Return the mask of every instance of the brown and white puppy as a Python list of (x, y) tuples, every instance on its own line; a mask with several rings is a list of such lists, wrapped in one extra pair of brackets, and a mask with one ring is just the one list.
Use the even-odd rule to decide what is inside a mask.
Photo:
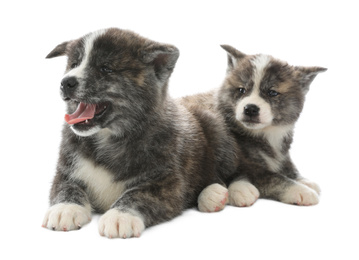
[(110, 238), (138, 237), (145, 228), (173, 218), (181, 213), (184, 209), (196, 206), (199, 194), (208, 184), (221, 183), (233, 172), (235, 154), (229, 150), (231, 139), (223, 135), (221, 131), (226, 131), (221, 119), (209, 112), (197, 110), (191, 106), (187, 108), (178, 101), (171, 99), (167, 93), (168, 80), (174, 68), (179, 55), (178, 49), (172, 45), (157, 43), (126, 30), (112, 28), (91, 33), (76, 40), (65, 42), (57, 46), (46, 58), (51, 58), (63, 55), (68, 57), (66, 72), (61, 84), (61, 95), (67, 106), (57, 170), (50, 193), (50, 208), (46, 214), (43, 223), (44, 227), (59, 231), (66, 231), (78, 229), (90, 221), (92, 212), (106, 213), (99, 220), (99, 233)]
[[(293, 138), (293, 130), (303, 108), (305, 97), (312, 82), (318, 73), (326, 71), (323, 67), (305, 67), (291, 66), (284, 62), (267, 55), (247, 55), (228, 45), (222, 45), (228, 54), (228, 62), (227, 75), (221, 88), (217, 91), (188, 98), (187, 101), (192, 103), (197, 101), (209, 110), (220, 113), (232, 135), (236, 139), (238, 147), (237, 161), (239, 165), (234, 175), (225, 181), (229, 186), (229, 204), (237, 206), (250, 206), (260, 197), (276, 200), (286, 203), (300, 205), (313, 205), (318, 203), (320, 190), (318, 185), (302, 177), (291, 160), (289, 151)], [(209, 204), (204, 200), (200, 200), (199, 204)], [(211, 194), (209, 186), (206, 193)], [(216, 199), (206, 195), (212, 201)], [(215, 198), (217, 192), (213, 191)]]

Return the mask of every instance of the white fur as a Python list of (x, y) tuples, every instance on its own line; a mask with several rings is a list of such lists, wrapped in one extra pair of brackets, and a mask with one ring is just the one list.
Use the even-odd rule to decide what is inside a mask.
[(84, 40), (84, 56), (83, 56), (80, 64), (76, 67), (71, 70), (67, 73), (65, 74), (64, 78), (72, 76), (81, 79), (85, 77), (84, 71), (88, 64), (89, 59), (91, 52), (93, 48), (93, 44), (96, 39), (107, 31), (105, 28), (104, 30), (100, 30), (92, 33), (85, 37)]
[(68, 231), (77, 229), (90, 222), (91, 218), (91, 208), (89, 204), (84, 207), (76, 204), (70, 204), (60, 203), (51, 207), (47, 212), (43, 221), (42, 226), (51, 229), (58, 231)]
[(318, 196), (319, 194), (320, 196), (321, 190), (318, 184), (316, 184), (316, 183), (309, 180), (303, 178), (303, 179), (298, 180), (296, 181), (307, 186), (317, 192)]
[(318, 204), (319, 200), (319, 196), (318, 196), (317, 192), (307, 186), (297, 182), (296, 183), (289, 187), (283, 195), (280, 200), (285, 203), (292, 204), (294, 204), (302, 206), (307, 206), (314, 205)]
[[(248, 96), (244, 98), (239, 100), (236, 107), (236, 119), (242, 123), (247, 128), (256, 130), (258, 129), (262, 129), (270, 125), (271, 125), (273, 118), (273, 113), (272, 115), (270, 104), (266, 102), (263, 98), (260, 97), (259, 92), (259, 86), (257, 90), (257, 88), (253, 89), (252, 93)], [(260, 111), (259, 112), (259, 123), (255, 124), (250, 124), (250, 125), (242, 121), (245, 117), (244, 112), (244, 108), (249, 104), (254, 104), (259, 107)]]
[(90, 161), (86, 159), (80, 157), (77, 161), (76, 168), (70, 178), (80, 180), (86, 184), (88, 188), (88, 193), (94, 205), (98, 206), (104, 210), (108, 210), (115, 201), (117, 201), (125, 189), (125, 184), (122, 182), (114, 182), (113, 175), (109, 173), (106, 169), (100, 166), (96, 166)]
[(206, 187), (200, 194), (198, 198), (198, 209), (202, 212), (216, 212), (221, 210), (224, 208), (228, 201), (228, 191), (226, 188), (219, 184), (215, 183)]
[(130, 212), (122, 212), (116, 209), (110, 209), (100, 218), (99, 223), (99, 233), (103, 236), (110, 238), (122, 238), (139, 237), (145, 228), (145, 225), (141, 215), (137, 212), (133, 210)]
[[(236, 119), (241, 122), (245, 126), (250, 129), (262, 129), (270, 125), (271, 125), (273, 118), (273, 114), (272, 114), (270, 105), (262, 98), (260, 96), (260, 84), (263, 77), (265, 68), (267, 67), (271, 60), (270, 56), (264, 55), (257, 55), (251, 62), (254, 68), (254, 71), (252, 79), (254, 84), (253, 89), (250, 95), (242, 99), (237, 103), (236, 110)], [(249, 104), (253, 104), (259, 107), (260, 111), (259, 112), (259, 124), (250, 124), (243, 122), (244, 116), (245, 118), (244, 112), (244, 108)]]
[(249, 182), (245, 180), (242, 180), (238, 181), (232, 182), (228, 189), (229, 191), (229, 204), (234, 206), (243, 207), (250, 206), (255, 203), (255, 201), (259, 198), (260, 194), (257, 188)]
[(271, 57), (267, 55), (260, 54), (260, 55), (255, 56), (255, 58), (251, 60), (251, 62), (254, 68), (254, 72), (253, 77), (252, 79), (254, 83), (254, 87), (259, 89), (260, 83), (263, 77), (265, 68), (268, 66), (271, 60)]
[(74, 128), (72, 124), (71, 126), (71, 129), (76, 135), (84, 137), (90, 136), (97, 133), (101, 130), (101, 127), (97, 126), (95, 126), (86, 131), (79, 131)]

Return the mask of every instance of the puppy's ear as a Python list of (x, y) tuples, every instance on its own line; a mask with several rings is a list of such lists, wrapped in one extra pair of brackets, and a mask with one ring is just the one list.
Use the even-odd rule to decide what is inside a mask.
[(298, 67), (294, 67), (297, 72), (297, 76), (302, 87), (304, 91), (304, 93), (307, 93), (309, 91), (309, 87), (312, 82), (314, 79), (318, 74), (319, 73), (324, 72), (328, 69), (327, 68), (317, 67), (308, 67), (296, 66)]
[(164, 79), (168, 79), (172, 72), (179, 56), (179, 50), (175, 47), (171, 45), (164, 45), (154, 44), (142, 51), (142, 61), (147, 64), (153, 66), (154, 71), (157, 78), (162, 80)]
[(68, 46), (70, 42), (64, 42), (60, 44), (55, 47), (46, 57), (47, 58), (52, 58), (65, 55), (66, 54), (67, 46)]
[(247, 55), (239, 51), (233, 47), (229, 45), (221, 45), (222, 48), (227, 51), (228, 57), (228, 64), (227, 71), (231, 71), (234, 67), (238, 59), (240, 59), (246, 56)]

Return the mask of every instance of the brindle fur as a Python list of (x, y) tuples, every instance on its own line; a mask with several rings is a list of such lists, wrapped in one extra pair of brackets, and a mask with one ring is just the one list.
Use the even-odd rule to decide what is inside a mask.
[[(228, 54), (228, 62), (227, 75), (221, 88), (210, 92), (193, 96), (185, 97), (184, 101), (191, 104), (199, 103), (202, 108), (220, 114), (224, 120), (227, 128), (236, 140), (237, 159), (238, 167), (234, 174), (225, 180), (226, 185), (242, 180), (249, 182), (259, 190), (260, 197), (281, 201), (285, 201), (285, 193), (291, 187), (304, 179), (297, 170), (290, 157), (289, 152), (293, 138), (294, 123), (298, 120), (304, 104), (305, 96), (309, 89), (310, 84), (318, 73), (327, 70), (319, 67), (297, 67), (291, 66), (284, 62), (270, 57), (270, 61), (264, 69), (259, 88), (261, 98), (270, 105), (273, 115), (273, 119), (271, 125), (264, 129), (258, 130), (248, 129), (236, 119), (236, 106), (241, 99), (250, 94), (253, 90), (255, 69), (252, 62), (258, 55), (247, 55), (228, 45), (222, 45)], [(271, 89), (281, 93), (275, 97), (270, 97), (267, 93)], [(272, 146), (271, 138), (278, 141), (280, 145)], [(319, 187), (314, 184), (309, 186), (319, 192)], [(240, 88), (246, 88), (246, 94), (241, 93)]]
[[(111, 174), (113, 183), (125, 186), (124, 191), (115, 201), (111, 201), (111, 209), (117, 209), (122, 212), (137, 212), (142, 216), (147, 227), (172, 219), (186, 209), (197, 205), (197, 197), (204, 187), (213, 183), (223, 183), (235, 169), (235, 153), (228, 147), (233, 147), (234, 140), (224, 135), (227, 131), (221, 118), (211, 111), (202, 111), (195, 106), (184, 106), (181, 101), (170, 98), (167, 93), (168, 80), (174, 68), (179, 52), (176, 47), (151, 41), (129, 31), (111, 28), (94, 40), (93, 47), (85, 75), (81, 80), (82, 89), (67, 98), (67, 112), (73, 113), (79, 101), (89, 103), (110, 102), (106, 117), (100, 119), (96, 122), (102, 128), (98, 133), (85, 137), (76, 135), (67, 123), (63, 126), (62, 140), (56, 174), (51, 190), (50, 204), (71, 203), (83, 206), (89, 204), (95, 212), (103, 213), (110, 209), (103, 204), (99, 204), (96, 200), (97, 194), (83, 181), (73, 177), (74, 171), (78, 166), (79, 158), (88, 160), (96, 167), (101, 167)], [(80, 39), (63, 43), (56, 47), (46, 58), (68, 55), (67, 72), (81, 60), (84, 54), (84, 42), (90, 34)], [(105, 63), (113, 72), (103, 75), (100, 68)]]

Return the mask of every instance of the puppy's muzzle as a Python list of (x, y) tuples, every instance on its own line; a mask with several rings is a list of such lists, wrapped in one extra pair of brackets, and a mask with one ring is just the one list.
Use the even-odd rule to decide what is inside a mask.
[(259, 115), (260, 108), (257, 106), (253, 104), (249, 104), (244, 107), (244, 114), (250, 117), (255, 117)]
[(61, 86), (60, 88), (64, 99), (70, 99), (73, 95), (77, 88), (79, 84), (78, 79), (77, 81), (76, 77), (65, 77), (61, 82)]

